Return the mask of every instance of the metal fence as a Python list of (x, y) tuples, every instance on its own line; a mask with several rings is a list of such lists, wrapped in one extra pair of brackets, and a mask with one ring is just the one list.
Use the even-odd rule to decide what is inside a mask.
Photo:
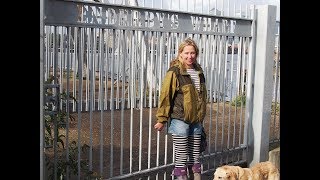
[[(276, 39), (266, 42), (256, 38), (256, 33), (268, 36), (275, 31), (266, 27), (257, 27), (256, 7), (245, 6), (245, 11), (234, 7), (232, 12), (228, 3), (229, 11), (219, 11), (218, 4), (208, 6), (206, 11), (202, 5), (201, 13), (196, 13), (195, 1), (187, 1), (187, 7), (174, 9), (176, 1), (171, 1), (168, 11), (164, 7), (164, 2), (160, 0), (160, 10), (153, 7), (159, 7), (154, 1), (147, 6), (144, 0), (139, 7), (137, 1), (126, 1), (126, 5), (121, 5), (114, 1), (109, 3), (57, 0), (55, 1), (45, 1), (41, 5), (44, 14), (40, 17), (41, 33), (40, 41), (41, 87), (40, 141), (40, 177), (44, 179), (171, 179), (174, 156), (171, 138), (165, 131), (157, 132), (152, 127), (156, 120), (155, 116), (162, 79), (171, 61), (176, 55), (179, 43), (186, 37), (192, 37), (197, 43), (200, 49), (198, 61), (204, 69), (208, 91), (207, 117), (204, 121), (208, 137), (208, 149), (201, 155), (203, 175), (211, 176), (215, 168), (223, 164), (239, 164), (257, 161), (256, 157), (249, 148), (251, 142), (250, 127), (260, 126), (252, 121), (264, 123), (269, 121), (270, 127), (264, 127), (267, 136), (260, 142), (280, 143), (279, 122), (280, 102), (279, 98), (280, 80), (280, 42), (279, 30), (276, 35)], [(257, 71), (262, 69), (268, 71), (259, 76)], [(267, 108), (265, 113), (261, 114), (259, 108)], [(263, 99), (263, 104), (255, 103), (255, 100)], [(274, 14), (274, 9), (262, 7)], [(273, 77), (272, 84), (266, 77)], [(256, 32), (257, 28), (263, 28), (262, 32)], [(274, 59), (274, 64), (270, 65), (270, 59)], [(276, 41), (276, 48), (270, 47)], [(269, 17), (261, 14), (261, 19)], [(269, 23), (273, 23), (272, 18), (268, 19)], [(273, 89), (273, 93), (267, 92)]]

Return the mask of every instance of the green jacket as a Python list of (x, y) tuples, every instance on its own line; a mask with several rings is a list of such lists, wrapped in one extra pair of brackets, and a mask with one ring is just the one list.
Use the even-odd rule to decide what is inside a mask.
[(200, 92), (197, 91), (192, 81), (190, 76), (182, 64), (179, 60), (176, 60), (171, 63), (171, 66), (167, 72), (163, 81), (160, 95), (159, 106), (156, 114), (157, 122), (166, 123), (169, 117), (171, 118), (184, 120), (188, 123), (193, 123), (202, 122), (206, 114), (206, 106), (207, 92), (205, 84), (205, 78), (202, 69), (198, 63), (194, 65), (195, 70), (199, 72), (200, 84)]

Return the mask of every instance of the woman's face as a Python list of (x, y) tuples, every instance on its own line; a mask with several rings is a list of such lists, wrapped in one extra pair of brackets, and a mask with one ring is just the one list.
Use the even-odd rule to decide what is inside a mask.
[(185, 65), (188, 67), (186, 68), (193, 68), (193, 64), (196, 60), (196, 52), (194, 47), (190, 45), (186, 45), (188, 46), (185, 46), (182, 52), (181, 51), (180, 57)]

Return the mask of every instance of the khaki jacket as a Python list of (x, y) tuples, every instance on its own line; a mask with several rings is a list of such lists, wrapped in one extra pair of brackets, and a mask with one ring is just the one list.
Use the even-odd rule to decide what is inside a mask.
[(202, 122), (206, 114), (207, 90), (205, 84), (205, 80), (202, 68), (200, 66), (198, 63), (194, 65), (195, 70), (199, 72), (200, 84), (200, 92), (197, 91), (192, 81), (190, 76), (183, 65), (179, 60), (174, 60), (171, 64), (171, 66), (167, 72), (163, 81), (162, 84), (159, 103), (158, 109), (156, 114), (157, 122), (166, 123), (169, 118), (179, 119), (183, 120), (188, 123), (193, 123)]

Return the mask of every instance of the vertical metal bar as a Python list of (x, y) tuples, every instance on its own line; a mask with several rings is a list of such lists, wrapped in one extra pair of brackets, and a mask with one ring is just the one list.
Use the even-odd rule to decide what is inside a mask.
[(86, 34), (85, 41), (85, 46), (86, 44), (85, 51), (85, 65), (84, 63), (85, 72), (84, 70), (85, 76), (85, 84), (86, 88), (85, 93), (85, 110), (88, 111), (89, 109), (89, 99), (88, 97), (89, 89), (88, 85), (89, 87), (89, 61), (90, 53), (90, 49), (89, 49), (91, 44), (90, 43), (90, 30), (89, 28), (85, 28), (85, 36)]
[(172, 58), (171, 52), (173, 48), (171, 48), (172, 44), (171, 46), (172, 37), (172, 33), (170, 32), (168, 32), (167, 43), (168, 44), (167, 49), (167, 67), (166, 67), (168, 70), (170, 63), (170, 62)]
[(130, 32), (129, 30), (127, 34), (128, 50), (128, 80), (127, 93), (128, 97), (127, 108), (130, 109), (131, 107), (131, 103), (132, 99), (131, 96), (132, 98), (131, 86), (132, 68), (132, 64), (131, 66), (133, 58), (132, 54), (133, 52), (133, 46), (132, 48), (133, 43), (133, 39), (132, 30), (130, 30)]
[(238, 48), (237, 62), (236, 75), (236, 94), (234, 108), (235, 108), (234, 117), (234, 130), (233, 143), (233, 147), (235, 147), (236, 139), (236, 130), (235, 126), (237, 121), (237, 101), (236, 101), (239, 96), (239, 87), (240, 73), (239, 75), (240, 71), (240, 64), (242, 60), (241, 58), (242, 48), (242, 37), (239, 37), (240, 41), (239, 39)]
[(194, 39), (198, 44), (198, 48), (200, 49), (199, 52), (198, 59), (197, 60), (199, 64), (202, 64), (203, 58), (202, 59), (203, 55), (202, 50), (203, 49), (202, 46), (202, 38), (201, 40), (202, 35), (200, 34), (196, 34), (199, 35), (198, 38), (194, 38)]
[[(252, 118), (253, 106), (253, 85), (255, 70), (255, 65), (254, 67), (255, 61), (255, 56), (256, 50), (255, 46), (256, 38), (256, 20), (252, 21), (251, 31), (252, 37), (249, 41), (248, 68), (247, 74), (246, 93), (246, 113), (244, 129), (244, 134), (243, 143), (248, 146), (249, 136), (251, 133)], [(255, 8), (253, 4), (250, 9), (251, 9), (251, 13), (250, 14), (252, 19), (256, 19), (255, 10)], [(247, 155), (249, 153), (249, 149), (247, 147), (246, 152)]]
[(116, 67), (116, 79), (117, 77), (116, 84), (116, 109), (119, 109), (119, 105), (120, 101), (119, 103), (120, 91), (120, 66), (121, 56), (123, 52), (120, 51), (121, 46), (120, 39), (120, 30), (118, 30), (115, 35), (117, 42), (117, 48), (116, 46), (117, 53), (116, 62), (115, 60), (116, 64), (115, 63)]
[(240, 121), (239, 138), (239, 147), (242, 144), (241, 139), (242, 132), (243, 128), (242, 126), (243, 122), (243, 108), (245, 105), (242, 99), (244, 98), (242, 97), (246, 95), (245, 89), (245, 80), (247, 76), (246, 74), (247, 69), (246, 65), (247, 59), (247, 39), (249, 38), (245, 37), (243, 43), (243, 48), (242, 59), (243, 59), (241, 67), (242, 72), (241, 73), (241, 80), (240, 85), (241, 83), (241, 88), (240, 92), (241, 92), (240, 116)]
[(93, 28), (92, 31), (93, 31), (92, 34), (93, 38), (92, 43), (93, 43), (92, 48), (92, 57), (91, 61), (92, 65), (91, 64), (92, 70), (91, 68), (92, 76), (92, 83), (91, 81), (92, 86), (91, 90), (92, 94), (91, 103), (92, 101), (92, 110), (95, 111), (96, 107), (95, 108), (96, 96), (96, 90), (95, 92), (96, 86), (96, 80), (97, 82), (96, 75), (96, 69), (97, 51), (97, 28)]
[[(234, 61), (235, 57), (238, 57), (234, 54), (235, 50), (235, 40), (233, 40), (232, 47), (232, 54), (231, 69), (231, 73), (230, 77), (231, 75), (230, 90), (231, 94), (230, 96), (230, 100), (233, 101), (234, 89), (233, 91), (234, 79), (234, 70), (236, 74), (237, 72), (237, 66), (235, 70), (234, 68), (234, 63), (235, 63)], [(236, 128), (236, 118), (231, 119), (233, 120), (233, 124), (232, 141), (232, 147), (234, 150), (235, 146), (235, 142)], [(235, 108), (234, 114), (236, 117), (236, 104), (234, 110)], [(236, 59), (237, 61), (240, 59)], [(233, 161), (233, 157), (232, 155), (232, 159)], [(236, 81), (237, 83), (237, 78)], [(236, 92), (235, 95), (236, 97)], [(239, 38), (238, 36), (237, 38)], [(239, 45), (238, 43), (237, 45)], [(239, 51), (238, 52), (239, 54)]]
[[(44, 67), (45, 41), (45, 35), (44, 28), (45, 30), (44, 17), (44, 0), (40, 0), (40, 180), (44, 180), (45, 178), (44, 170), (46, 167), (44, 161)], [(48, 45), (46, 48), (47, 52), (49, 48), (49, 46)], [(48, 38), (48, 35), (46, 35), (46, 38)]]
[[(217, 108), (217, 112), (220, 112), (220, 102), (224, 103), (223, 102), (223, 95), (224, 97), (223, 90), (223, 86), (224, 82), (223, 78), (224, 70), (224, 63), (223, 58), (224, 58), (223, 54), (224, 48), (225, 36), (220, 36), (219, 49), (219, 57), (218, 80), (218, 95)], [(222, 128), (221, 134), (220, 151), (222, 151), (223, 147), (222, 148), (223, 142), (222, 144), (224, 137), (223, 138), (224, 128), (224, 108), (222, 105), (222, 110), (221, 117), (222, 115), (221, 122), (221, 130)], [(222, 157), (221, 155), (220, 164), (222, 161)], [(217, 124), (218, 122), (218, 116), (217, 117)], [(218, 114), (219, 116), (219, 113), (217, 113)]]
[[(212, 104), (216, 101), (215, 94), (216, 89), (215, 91), (216, 85), (215, 87), (216, 81), (216, 74), (217, 52), (217, 47), (218, 37), (217, 35), (213, 35), (213, 41), (212, 48), (213, 50), (211, 72), (210, 92), (211, 99), (210, 108), (211, 115), (210, 116), (210, 124), (209, 133), (210, 135), (208, 141), (209, 146), (208, 149), (208, 153), (211, 153), (211, 140), (212, 118), (213, 120), (212, 111)], [(214, 149), (216, 148), (216, 138), (215, 140)], [(214, 101), (211, 100), (214, 98)], [(217, 133), (217, 131), (213, 132), (216, 133)], [(213, 98), (212, 96), (213, 94)], [(216, 113), (218, 113), (217, 111)]]
[(135, 101), (134, 96), (135, 91), (134, 90), (134, 84), (135, 78), (134, 73), (135, 75), (134, 67), (136, 66), (135, 61), (135, 55), (136, 35), (135, 31), (132, 31), (132, 35), (131, 46), (132, 52), (131, 56), (132, 58), (130, 62), (131, 73), (130, 80), (131, 83), (130, 84), (131, 88), (130, 89), (131, 98), (130, 115), (130, 159), (129, 157), (130, 165), (130, 171), (128, 172), (132, 173), (132, 163), (133, 155), (132, 157), (133, 151), (133, 146), (132, 148), (133, 138), (133, 110)]
[(83, 73), (82, 75), (83, 70), (83, 66), (84, 48), (84, 30), (83, 28), (79, 28), (80, 33), (80, 37), (79, 44), (80, 45), (79, 50), (79, 63), (78, 67), (79, 79), (79, 99), (77, 102), (77, 106), (78, 120), (77, 125), (78, 143), (78, 173), (77, 180), (80, 180), (81, 164), (80, 159), (81, 161), (81, 131), (82, 121), (81, 116), (83, 92)]
[(78, 29), (76, 26), (74, 29), (74, 35), (73, 40), (74, 38), (73, 46), (74, 46), (73, 50), (74, 56), (73, 61), (74, 59), (73, 76), (73, 97), (76, 99), (72, 101), (73, 105), (72, 113), (76, 111), (76, 105), (78, 97), (77, 92), (77, 83), (76, 83), (78, 78), (77, 76), (79, 72), (78, 69), (79, 64), (78, 59), (78, 53), (77, 53), (79, 49), (78, 44)]
[[(158, 89), (159, 95), (161, 91), (161, 86), (163, 70), (162, 65), (164, 63), (160, 61), (166, 57), (163, 58), (162, 55), (163, 55), (165, 50), (164, 49), (164, 36), (163, 32), (159, 32), (159, 38), (157, 38), (158, 43), (159, 45), (159, 49), (157, 49), (157, 53), (159, 50), (159, 68), (160, 70), (158, 74), (158, 80), (159, 78), (158, 85)], [(160, 148), (160, 131), (157, 131), (157, 135), (156, 158), (156, 166), (159, 166)], [(158, 179), (159, 174), (157, 172), (156, 179)], [(159, 102), (159, 101), (159, 96), (157, 96), (157, 102)]]
[(156, 36), (154, 40), (156, 45), (154, 45), (155, 47), (155, 53), (153, 58), (155, 58), (155, 67), (159, 67), (160, 68), (155, 68), (154, 71), (155, 72), (154, 77), (155, 77), (154, 86), (153, 107), (155, 107), (157, 106), (156, 101), (157, 103), (157, 99), (158, 93), (157, 95), (158, 90), (157, 92), (158, 87), (157, 78), (158, 74), (161, 74), (158, 72), (161, 72), (161, 68), (160, 66), (161, 62), (161, 58), (157, 58), (160, 57), (160, 32), (156, 32)]
[[(67, 116), (66, 121), (66, 159), (68, 163), (69, 161), (69, 122), (70, 124), (69, 119), (70, 114), (69, 110), (70, 96), (70, 87), (69, 89), (70, 83), (70, 78), (69, 80), (70, 74), (70, 64), (71, 56), (70, 52), (71, 40), (71, 27), (68, 27), (67, 32), (68, 37), (67, 42), (67, 49), (66, 53), (67, 55), (66, 70), (67, 68), (66, 77), (66, 118)], [(68, 175), (70, 170), (70, 166), (67, 166), (66, 169), (66, 174)], [(67, 180), (69, 179), (69, 176), (66, 176)]]
[(52, 38), (51, 27), (49, 26), (44, 26), (45, 36), (45, 48), (46, 46), (45, 51), (46, 52), (45, 55), (46, 55), (43, 64), (44, 62), (44, 80), (46, 80), (50, 77), (51, 65), (50, 61), (51, 59), (51, 51), (52, 53), (51, 42)]
[(219, 117), (219, 111), (220, 93), (220, 84), (221, 62), (221, 36), (218, 36), (217, 53), (218, 53), (217, 56), (217, 76), (216, 80), (217, 80), (215, 85), (216, 87), (216, 100), (217, 104), (216, 123), (215, 140), (215, 151), (217, 151), (218, 137)]
[(133, 86), (133, 94), (134, 108), (138, 107), (137, 106), (138, 96), (137, 98), (139, 91), (138, 84), (137, 84), (139, 81), (139, 77), (138, 75), (139, 71), (137, 71), (139, 67), (139, 62), (138, 62), (140, 58), (139, 59), (139, 54), (138, 49), (139, 51), (139, 46), (137, 46), (139, 42), (139, 31), (135, 31), (134, 36), (135, 36), (134, 53), (134, 64), (133, 73), (134, 77)]
[(94, 39), (95, 33), (94, 28), (90, 28), (92, 29), (89, 29), (89, 34), (90, 38), (88, 50), (89, 57), (88, 61), (88, 65), (87, 65), (89, 73), (87, 74), (88, 76), (86, 80), (87, 80), (89, 88), (88, 94), (89, 96), (88, 100), (89, 106), (89, 131), (90, 129), (89, 136), (89, 148), (90, 146), (89, 155), (89, 170), (92, 171), (93, 161), (92, 156), (93, 158), (93, 111), (94, 105), (93, 107), (94, 101), (94, 85), (95, 81), (94, 62), (93, 64), (94, 59), (93, 55), (93, 51), (95, 51), (94, 44)]
[(228, 45), (227, 40), (228, 42), (228, 36), (223, 36), (223, 45), (222, 43), (224, 50), (224, 57), (222, 57), (223, 63), (222, 73), (223, 73), (222, 90), (222, 99), (223, 103), (222, 118), (222, 134), (221, 147), (223, 148), (224, 143), (225, 127), (225, 112), (226, 106), (225, 108), (226, 102), (225, 98), (227, 93), (226, 94), (226, 89), (227, 73), (227, 67)]
[[(142, 58), (143, 64), (144, 65), (140, 66), (146, 68), (146, 72), (145, 70), (143, 76), (143, 81), (142, 81), (144, 85), (147, 85), (148, 77), (148, 68), (149, 64), (148, 63), (148, 59), (147, 59), (150, 55), (149, 51), (150, 53), (149, 36), (149, 32), (144, 32), (141, 43), (143, 48), (142, 47), (143, 51)], [(147, 89), (146, 92), (143, 93), (143, 107), (147, 107)]]
[[(111, 91), (110, 100), (111, 116), (111, 120), (110, 135), (111, 139), (110, 140), (110, 177), (113, 177), (113, 147), (114, 131), (113, 133), (114, 127), (114, 67), (115, 57), (114, 53), (112, 54), (111, 63)], [(115, 51), (116, 31), (114, 28), (112, 31), (112, 52), (116, 52)]]
[(102, 100), (101, 102), (102, 96), (103, 95), (99, 92), (102, 91), (103, 81), (103, 76), (100, 75), (103, 73), (103, 70), (101, 70), (101, 64), (103, 53), (101, 47), (102, 49), (101, 40), (102, 42), (101, 35), (101, 28), (98, 28), (96, 31), (96, 52), (97, 52), (95, 56), (96, 58), (95, 69), (96, 73), (95, 76), (95, 80), (96, 82), (98, 78), (98, 85), (97, 83), (98, 88), (98, 92), (94, 92), (98, 95), (94, 96), (98, 98), (94, 100), (97, 101), (97, 108), (94, 109), (98, 110), (101, 110), (102, 106)]
[(112, 36), (110, 35), (110, 31), (109, 29), (105, 29), (104, 32), (105, 36), (105, 49), (105, 81), (105, 95), (104, 99), (105, 103), (105, 110), (109, 109), (108, 108), (108, 101), (109, 85), (110, 83), (109, 81), (110, 77), (109, 79), (110, 60), (111, 56), (109, 52), (111, 48), (111, 44), (110, 43)]
[(103, 89), (108, 87), (104, 86), (104, 85), (103, 81), (107, 81), (104, 76), (104, 54), (104, 32), (103, 34), (104, 29), (99, 29), (99, 56), (100, 64), (99, 69), (100, 75), (99, 80), (100, 78), (99, 85), (99, 94), (100, 112), (100, 165), (99, 163), (100, 169), (100, 175), (102, 178), (104, 173), (103, 168), (104, 156), (103, 152), (104, 142), (104, 105), (103, 100), (104, 102), (104, 96)]
[(127, 61), (127, 45), (126, 47), (127, 41), (127, 30), (121, 30), (121, 34), (123, 38), (123, 41), (121, 42), (125, 42), (122, 47), (123, 56), (122, 61), (123, 59), (122, 66), (122, 86), (121, 91), (122, 89), (121, 107), (121, 141), (120, 145), (121, 149), (120, 156), (120, 174), (123, 174), (123, 153), (124, 145), (123, 147), (124, 141), (124, 130), (125, 132), (124, 125), (124, 117), (125, 99), (125, 94), (126, 78), (125, 65)]
[[(61, 27), (59, 26), (57, 27), (58, 33), (57, 31), (58, 43), (57, 42), (58, 50), (58, 59), (56, 61), (58, 62), (57, 69), (58, 70), (57, 77), (60, 80), (56, 81), (61, 83), (60, 84), (59, 93), (63, 93), (64, 86), (63, 85), (63, 74), (64, 76), (63, 69), (63, 60), (61, 59), (64, 59), (63, 52), (64, 48), (63, 50), (63, 30), (65, 30)], [(60, 108), (62, 108), (62, 103), (60, 103)]]
[[(230, 74), (230, 78), (227, 77), (227, 79), (229, 79), (229, 84), (230, 88), (229, 90), (230, 94), (229, 103), (228, 122), (228, 127), (227, 144), (227, 149), (230, 149), (230, 145), (231, 127), (231, 119), (232, 103), (231, 104), (232, 100), (233, 88), (232, 90), (233, 82), (233, 71), (234, 53), (234, 36), (232, 37), (231, 50), (231, 61), (229, 61), (230, 63), (230, 70), (229, 68)], [(229, 154), (226, 159), (226, 162), (229, 162)], [(228, 76), (229, 74), (227, 71), (228, 75), (227, 73)]]
[(237, 64), (237, 75), (236, 79), (237, 81), (236, 85), (237, 89), (237, 96), (242, 95), (239, 93), (240, 89), (240, 81), (239, 83), (241, 76), (241, 70), (240, 72), (242, 61), (242, 56), (241, 58), (242, 51), (243, 41), (243, 37), (239, 37), (240, 39), (239, 43), (238, 44), (238, 52), (237, 61), (238, 59)]
[(243, 109), (245, 105), (242, 99), (243, 99), (243, 96), (246, 96), (245, 87), (245, 80), (247, 76), (247, 70), (246, 66), (247, 58), (246, 53), (247, 55), (247, 38), (245, 37), (244, 39), (243, 54), (242, 53), (243, 58), (242, 65), (241, 70), (242, 68), (241, 77), (241, 95), (240, 116), (240, 121), (239, 138), (239, 147), (242, 143), (241, 141), (242, 139), (240, 135), (242, 135), (243, 126)]
[(153, 69), (154, 45), (154, 32), (150, 32), (151, 36), (150, 38), (151, 42), (150, 66), (150, 72), (151, 76), (149, 82), (149, 126), (148, 131), (149, 129), (148, 140), (148, 166), (149, 170), (151, 168), (150, 163), (151, 165), (151, 156), (150, 158), (151, 152), (151, 139), (152, 139), (151, 135), (152, 113), (152, 101), (153, 83)]
[(214, 35), (209, 35), (210, 39), (209, 38), (210, 45), (209, 43), (210, 53), (212, 58), (210, 58), (210, 66), (211, 64), (210, 70), (207, 76), (207, 79), (210, 80), (206, 82), (210, 84), (207, 86), (210, 93), (208, 96), (210, 104), (209, 115), (209, 120), (208, 137), (208, 153), (212, 152), (211, 151), (211, 138), (212, 120), (212, 109), (213, 111), (212, 104), (212, 88), (213, 72), (214, 58), (215, 52), (213, 47), (215, 42)]
[(204, 43), (203, 48), (204, 46), (203, 51), (203, 64), (201, 64), (203, 68), (205, 76), (209, 75), (208, 74), (208, 50), (209, 52), (208, 43), (208, 35), (203, 35), (203, 45)]
[(145, 54), (144, 47), (145, 47), (143, 41), (145, 35), (145, 31), (144, 30), (141, 34), (141, 35), (139, 38), (141, 49), (140, 55), (141, 53), (140, 61), (140, 65), (141, 69), (140, 74), (140, 103), (140, 115), (139, 122), (140, 126), (139, 127), (140, 131), (139, 136), (139, 170), (141, 170), (142, 166), (142, 160), (141, 162), (142, 152), (142, 138), (143, 138), (142, 134), (143, 128), (142, 124), (143, 114), (143, 102), (144, 84), (144, 71), (145, 61), (144, 63), (145, 56), (144, 58)]
[(219, 66), (218, 68), (219, 58), (218, 60), (219, 54), (219, 41), (220, 37), (218, 34), (215, 39), (216, 43), (215, 41), (215, 53), (214, 70), (214, 85), (213, 83), (214, 87), (214, 102), (217, 102), (218, 100), (218, 90), (217, 92), (218, 84), (218, 70)]

